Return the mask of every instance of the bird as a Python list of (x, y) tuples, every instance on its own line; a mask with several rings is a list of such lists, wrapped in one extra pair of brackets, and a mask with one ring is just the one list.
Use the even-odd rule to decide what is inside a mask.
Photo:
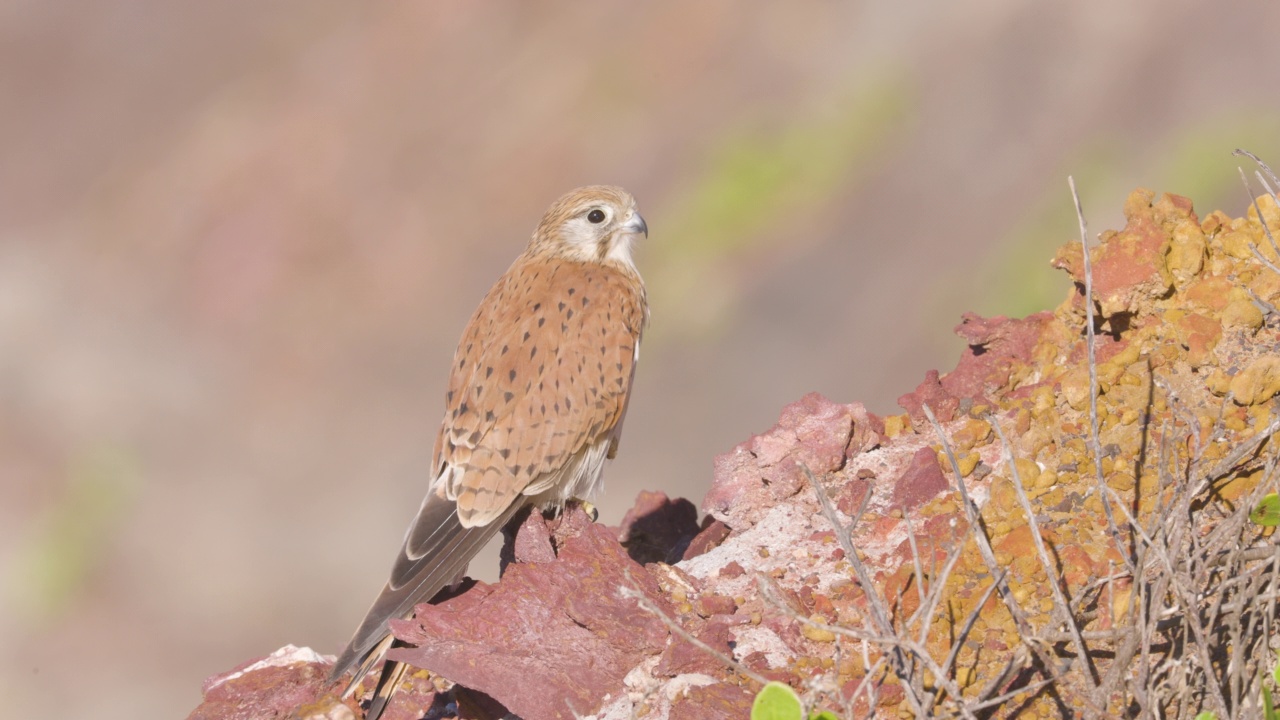
[[(351, 669), (355, 673), (340, 697), (348, 698), (395, 641), (388, 629), (389, 619), (411, 617), (414, 607), (458, 581), (477, 552), (524, 506), (556, 511), (571, 500), (590, 498), (600, 487), (604, 463), (616, 455), (638, 361), (640, 341), (649, 319), (646, 290), (632, 257), (633, 244), (649, 230), (631, 195), (617, 186), (593, 185), (570, 191), (550, 205), (522, 253), (483, 298), (464, 329), (450, 370), (443, 421), (435, 442), (430, 483), (423, 502), (408, 529), (388, 580), (332, 669), (328, 682), (335, 684)], [(385, 663), (365, 718), (376, 720), (399, 685), (407, 666), (390, 660)]]

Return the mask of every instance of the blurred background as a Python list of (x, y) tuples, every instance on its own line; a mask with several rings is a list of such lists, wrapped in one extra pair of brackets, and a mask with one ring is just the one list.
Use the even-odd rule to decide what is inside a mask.
[[(120, 2), (15, 2), (0, 4), (0, 696), (7, 717), (182, 718), (199, 703), (201, 680), (290, 642), (336, 653), (378, 589), (424, 489), (450, 358), (463, 325), (487, 288), (517, 255), (549, 202), (582, 183), (620, 183), (636, 195), (652, 233), (636, 254), (654, 306), (620, 457), (610, 468), (601, 519), (615, 524), (641, 488), (701, 500), (717, 453), (772, 425), (783, 405), (812, 390), (886, 414), (930, 370), (952, 367), (963, 345), (951, 332), (964, 310), (1016, 316), (1057, 305), (1067, 288), (1046, 262), (1077, 231), (1065, 177), (1075, 175), (1094, 232), (1120, 225), (1124, 196), (1138, 185), (1192, 196), (1198, 209), (1245, 210), (1232, 149), (1244, 146), (1280, 164), (1278, 3), (1145, 1), (909, 3), (627, 2), (558, 3)], [(493, 578), (497, 556), (488, 553), (474, 573)]]

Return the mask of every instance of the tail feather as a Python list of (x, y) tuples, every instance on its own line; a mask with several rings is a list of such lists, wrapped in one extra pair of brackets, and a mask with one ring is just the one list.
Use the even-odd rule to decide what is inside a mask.
[[(393, 643), (395, 638), (389, 634), (362, 657), (358, 657), (352, 677), (343, 690), (341, 697), (345, 698), (353, 694), (357, 688), (374, 666), (382, 659)], [(345, 673), (330, 673), (329, 684), (335, 683), (341, 676)], [(336, 670), (339, 665), (334, 665)]]
[[(348, 696), (392, 645), (387, 622), (393, 618), (410, 617), (415, 605), (429, 600), (461, 575), (470, 561), (519, 509), (520, 504), (514, 504), (491, 522), (482, 526), (464, 528), (459, 521), (454, 503), (431, 494), (425, 500), (407, 534), (402, 550), (395, 563), (390, 579), (370, 608), (365, 618), (334, 665), (329, 681), (336, 682), (354, 667), (357, 671), (342, 695)], [(384, 668), (378, 687), (387, 695), (379, 701), (375, 695), (377, 715), (371, 705), (367, 720), (376, 720), (406, 670), (402, 663), (388, 663)]]
[(400, 683), (409, 666), (405, 663), (399, 662), (389, 662), (384, 668), (366, 714), (366, 720), (378, 720)]

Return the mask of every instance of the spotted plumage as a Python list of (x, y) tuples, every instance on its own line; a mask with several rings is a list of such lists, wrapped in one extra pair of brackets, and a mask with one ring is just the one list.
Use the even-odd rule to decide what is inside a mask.
[[(431, 488), (407, 534), (389, 580), (333, 669), (332, 681), (355, 667), (355, 675), (344, 694), (350, 693), (391, 644), (386, 621), (411, 614), (415, 604), (426, 601), (459, 577), (474, 554), (524, 505), (557, 506), (572, 498), (590, 496), (598, 487), (604, 462), (616, 453), (648, 311), (644, 287), (631, 258), (631, 243), (648, 230), (630, 195), (618, 187), (590, 186), (573, 191), (552, 204), (524, 252), (484, 297), (464, 331), (451, 369), (444, 420), (436, 441)], [(385, 667), (367, 717), (377, 718), (398, 683), (405, 666), (389, 662)]]

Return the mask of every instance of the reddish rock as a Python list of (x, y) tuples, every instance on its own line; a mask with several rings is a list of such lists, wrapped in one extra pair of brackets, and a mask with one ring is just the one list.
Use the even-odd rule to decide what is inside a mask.
[(868, 427), (864, 440), (873, 432), (875, 421), (861, 404), (841, 405), (830, 401), (814, 392), (783, 409), (777, 425), (716, 458), (714, 483), (703, 501), (704, 510), (737, 532), (750, 527), (770, 508), (801, 490), (807, 483), (800, 465), (806, 465), (817, 477), (842, 468), (856, 424)]
[(724, 683), (716, 683), (711, 685), (697, 686), (691, 687), (679, 697), (671, 707), (669, 720), (738, 720), (749, 716), (755, 693), (746, 687)]
[(891, 708), (897, 706), (905, 700), (905, 692), (901, 685), (897, 684), (881, 684), (878, 689), (878, 706), (882, 708)]
[(683, 498), (672, 500), (664, 492), (642, 491), (633, 506), (626, 513), (619, 528), (619, 540), (627, 549), (633, 559), (641, 563), (659, 562), (676, 563), (684, 554), (686, 549), (700, 530), (697, 520), (697, 511), (692, 502)]
[(720, 577), (729, 578), (734, 578), (742, 576), (745, 572), (744, 568), (736, 561), (731, 561), (721, 568), (718, 573)]
[[(655, 675), (671, 677), (684, 673), (699, 673), (715, 677), (725, 673), (724, 664), (717, 658), (708, 653), (703, 649), (681, 638), (673, 638), (671, 643), (662, 654), (654, 671)], [(693, 636), (726, 657), (732, 655), (730, 628), (732, 624), (722, 617), (708, 622)]]
[[(1104, 233), (1102, 242), (1092, 247), (1090, 256), (1094, 296), (1104, 319), (1119, 313), (1136, 313), (1142, 301), (1167, 295), (1173, 284), (1163, 261), (1169, 238), (1161, 225), (1162, 220), (1153, 209), (1151, 201), (1155, 194), (1148, 190), (1135, 190), (1127, 199), (1124, 210), (1127, 220), (1126, 227), (1119, 233)], [(1068, 273), (1080, 288), (1084, 288), (1084, 266), (1079, 241), (1073, 241), (1059, 251), (1052, 264)], [(1179, 201), (1186, 199), (1170, 196), (1166, 211), (1179, 212)], [(1189, 219), (1195, 218), (1188, 208), (1184, 211)]]
[(1213, 318), (1195, 313), (1189, 313), (1183, 317), (1175, 324), (1178, 331), (1185, 339), (1184, 343), (1188, 349), (1187, 356), (1188, 363), (1195, 367), (1203, 365), (1210, 359), (1210, 355), (1222, 337), (1222, 327), (1219, 321)]
[(702, 617), (708, 617), (719, 614), (732, 614), (736, 609), (736, 604), (732, 597), (710, 593), (702, 593), (694, 603), (694, 610)]
[(1054, 552), (1061, 564), (1064, 579), (1068, 587), (1074, 591), (1092, 581), (1095, 577), (1109, 574), (1104, 562), (1100, 563), (1100, 567), (1095, 565), (1093, 558), (1079, 545), (1073, 544), (1062, 544), (1055, 546)]
[(948, 422), (956, 416), (960, 403), (960, 398), (953, 396), (943, 387), (939, 374), (936, 370), (928, 370), (925, 378), (912, 393), (901, 395), (897, 402), (910, 414), (914, 428), (930, 428), (927, 418), (923, 413), (922, 407), (927, 405), (940, 422)]
[(485, 694), (468, 688), (457, 686), (453, 692), (454, 700), (457, 710), (456, 716), (458, 720), (501, 720), (510, 716), (510, 712), (499, 702)]
[(873, 474), (870, 478), (857, 477), (846, 481), (837, 489), (833, 491), (833, 499), (837, 508), (851, 518), (855, 516), (862, 505), (871, 487), (871, 482), (874, 478)]
[[(769, 614), (762, 619), (762, 625), (772, 630), (788, 649), (799, 656), (805, 656), (806, 642), (801, 632), (799, 621), (783, 615)], [(792, 601), (792, 606), (797, 608), (801, 606), (798, 596), (785, 588), (781, 588), (781, 594)]]
[(1190, 283), (1184, 291), (1184, 296), (1191, 302), (1215, 312), (1221, 312), (1231, 300), (1231, 291), (1236, 285), (1232, 278), (1225, 276), (1209, 276), (1202, 277)]
[(1017, 319), (1000, 316), (986, 320), (973, 313), (962, 314), (962, 323), (954, 331), (966, 340), (968, 345), (955, 369), (943, 377), (943, 385), (954, 396), (976, 400), (1007, 385), (1011, 365), (1015, 362), (1031, 362), (1036, 345), (1053, 319), (1052, 312), (1045, 311)]
[[(551, 562), (555, 560), (560, 546), (569, 538), (575, 536), (594, 521), (575, 504), (559, 512), (551, 510), (539, 512), (530, 507), (520, 511), (502, 530), (504, 541), (500, 554), (500, 569), (504, 573), (507, 566), (513, 562), (526, 564)], [(605, 531), (617, 537), (616, 529), (600, 526)]]
[(891, 509), (911, 510), (949, 489), (949, 485), (939, 465), (935, 451), (930, 446), (920, 448), (913, 456), (910, 463), (894, 485), (889, 505)]
[(1094, 246), (1093, 252), (1096, 257), (1092, 258), (1093, 287), (1095, 294), (1100, 300), (1122, 296), (1145, 286), (1162, 286), (1161, 292), (1169, 287), (1162, 276), (1164, 249), (1167, 239), (1158, 222), (1147, 208), (1142, 208), (1141, 203), (1133, 204), (1131, 195), (1131, 203), (1126, 206), (1127, 223), (1125, 229), (1105, 243)]
[(509, 523), (502, 531), (506, 540), (500, 554), (501, 569), (504, 573), (509, 563), (536, 563), (551, 562), (555, 560), (556, 555), (551, 536), (551, 532), (542, 513), (530, 510), (523, 511), (515, 517), (519, 519), (523, 514), (523, 519), (516, 523)]
[(694, 558), (720, 545), (730, 534), (730, 527), (710, 516), (706, 516), (699, 533), (690, 542), (680, 559), (685, 560)]
[(618, 528), (602, 525), (596, 525), (595, 521), (583, 511), (583, 507), (575, 502), (571, 504), (561, 512), (553, 513), (546, 523), (551, 533), (552, 544), (558, 555), (561, 549), (569, 539), (577, 537), (588, 527), (595, 526), (598, 532), (602, 532), (616, 541), (618, 537)]
[[(452, 693), (436, 693), (433, 685), (424, 671), (416, 674), (407, 676), (381, 716), (380, 720), (420, 720), (425, 717), (448, 717), (445, 713), (445, 708), (454, 701), (451, 697)], [(339, 720), (333, 717), (318, 718), (312, 717), (303, 717), (298, 720)], [(371, 688), (376, 679), (375, 675), (369, 679)]]
[[(901, 399), (914, 427), (888, 441), (882, 421), (858, 405), (840, 405), (813, 394), (785, 408), (776, 426), (718, 458), (702, 524), (690, 502), (643, 492), (617, 531), (592, 524), (575, 507), (551, 520), (536, 512), (517, 519), (507, 553), (512, 562), (499, 585), (472, 584), (434, 605), (420, 606), (417, 620), (392, 623), (394, 633), (419, 647), (393, 651), (392, 657), (432, 669), (460, 684), (431, 708), (429, 717), (493, 718), (511, 711), (531, 720), (588, 714), (609, 697), (609, 717), (746, 718), (756, 687), (725, 669), (720, 659), (682, 638), (617, 594), (618, 586), (633, 583), (688, 633), (764, 676), (807, 689), (813, 679), (850, 693), (863, 668), (832, 657), (833, 648), (758, 593), (757, 576), (771, 578), (781, 603), (800, 613), (856, 625), (868, 616), (868, 593), (879, 593), (899, 621), (920, 605), (915, 567), (936, 569), (968, 541), (966, 516), (957, 500), (925, 504), (954, 490), (930, 443), (934, 436), (920, 410), (927, 402), (943, 422), (967, 415), (973, 405), (984, 404), (1012, 439), (1029, 439), (1020, 451), (1058, 473), (1057, 484), (1034, 501), (1045, 518), (1040, 528), (1069, 589), (1076, 591), (1124, 562), (1083, 501), (1087, 470), (1078, 464), (1088, 419), (1064, 400), (1064, 367), (1083, 368), (1082, 295), (1078, 286), (1058, 309), (1017, 320), (966, 315), (956, 331), (969, 345), (951, 373), (930, 372), (918, 388)], [(1172, 231), (1196, 233), (1189, 202), (1172, 196), (1152, 206), (1150, 193), (1138, 193), (1125, 206), (1130, 225), (1093, 249), (1101, 322), (1095, 350), (1100, 364), (1135, 345), (1153, 368), (1172, 365), (1171, 383), (1191, 365), (1242, 352), (1240, 333), (1224, 333), (1218, 317), (1236, 275), (1226, 270), (1173, 288), (1162, 255)], [(300, 709), (347, 711), (320, 684), (326, 667), (264, 666), (213, 682), (197, 718), (274, 717)], [(1025, 608), (1039, 617), (1047, 606), (1030, 528), (1020, 523), (995, 537), (996, 551), (1010, 560), (1010, 581), (1032, 595)], [(851, 578), (849, 564), (801, 469), (806, 465), (821, 479), (839, 508), (852, 517), (872, 489), (876, 491), (852, 533), (873, 585), (865, 588)], [(998, 441), (976, 423), (954, 422), (946, 431), (980, 456), (967, 481), (980, 503), (993, 473), (1006, 477)], [(953, 571), (946, 613), (972, 608), (991, 581), (973, 552), (966, 551)], [(1001, 656), (1019, 646), (1005, 623), (975, 630), (969, 641), (985, 659), (979, 673), (999, 672)], [(1118, 579), (1098, 598), (1088, 631), (1109, 628), (1128, 610), (1129, 582)], [(902, 714), (903, 690), (893, 682), (879, 685), (878, 703), (885, 715)], [(1083, 257), (1078, 243), (1061, 251), (1057, 261), (1080, 282)], [(421, 705), (401, 704), (394, 700), (387, 720), (409, 720), (427, 713)], [(1101, 400), (1124, 400), (1123, 384), (1108, 369), (1109, 385)], [(993, 593), (978, 610), (986, 617), (1004, 613), (1000, 598)], [(944, 651), (956, 628), (937, 624), (946, 639), (928, 638), (926, 646)], [(1235, 406), (1222, 415), (1223, 424), (1245, 424), (1246, 409)], [(1251, 344), (1274, 340), (1271, 330), (1263, 330)], [(409, 682), (431, 679), (420, 671)], [(1008, 503), (987, 504), (994, 513)]]
[(853, 418), (853, 431), (846, 447), (846, 458), (871, 450), (883, 444), (886, 440), (884, 420), (880, 416), (869, 412), (859, 403), (848, 404)]
[(968, 524), (967, 517), (962, 510), (946, 513), (939, 513), (925, 519), (922, 528), (917, 527), (917, 532), (924, 536), (939, 540), (945, 546), (955, 542), (962, 542), (968, 533)]
[(1053, 320), (1052, 313), (1046, 311), (1020, 319), (1012, 319), (1002, 316), (986, 319), (971, 313), (964, 313), (962, 322), (954, 331), (969, 343), (954, 370), (941, 377), (936, 371), (929, 371), (917, 390), (899, 397), (898, 404), (910, 414), (915, 428), (929, 428), (928, 422), (921, 408), (927, 403), (940, 422), (947, 422), (957, 417), (965, 405), (989, 403), (988, 395), (1008, 385), (1011, 369), (1016, 364), (1030, 362), (1037, 342), (1043, 335), (1045, 326)]
[(208, 678), (203, 685), (203, 702), (189, 715), (188, 720), (264, 720), (288, 716), (298, 709), (314, 709), (318, 712), (339, 704), (326, 682), (330, 664), (309, 649), (287, 646), (268, 656), (249, 661), (230, 671)]
[[(395, 636), (418, 647), (390, 651), (389, 657), (429, 669), (457, 683), (489, 695), (516, 714), (528, 718), (569, 718), (594, 711), (605, 696), (620, 694), (623, 678), (641, 659), (665, 649), (667, 640), (666, 626), (617, 593), (619, 586), (634, 586), (669, 615), (672, 611), (653, 577), (630, 558), (609, 529), (588, 523), (579, 535), (566, 538), (555, 561), (532, 564), (511, 564), (498, 585), (480, 583), (463, 595), (436, 605), (418, 605), (415, 619), (390, 623)], [(576, 507), (565, 512), (583, 514)]]

